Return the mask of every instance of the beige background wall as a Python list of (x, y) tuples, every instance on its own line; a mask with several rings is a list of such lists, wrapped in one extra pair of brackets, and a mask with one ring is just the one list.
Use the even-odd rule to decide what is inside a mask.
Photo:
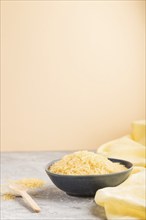
[(2, 130), (1, 134), (2, 140), (2, 150), (8, 151), (17, 150), (38, 150), (93, 149), (105, 142), (124, 135), (130, 133), (130, 125), (131, 121), (144, 118), (144, 79), (145, 71), (144, 66), (145, 22), (145, 1), (133, 1), (128, 1), (63, 1), (2, 1), (2, 24), (1, 28), (2, 44), (2, 100), (1, 104), (2, 116)]

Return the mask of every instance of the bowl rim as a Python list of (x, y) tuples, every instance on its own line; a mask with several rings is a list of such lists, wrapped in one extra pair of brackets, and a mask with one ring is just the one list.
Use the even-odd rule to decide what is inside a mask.
[(132, 171), (134, 166), (133, 163), (132, 163), (129, 161), (121, 159), (115, 158), (106, 158), (108, 159), (112, 161), (112, 160), (116, 162), (126, 162), (130, 164), (130, 168), (125, 167), (127, 168), (127, 169), (123, 171), (117, 172), (106, 174), (95, 174), (89, 175), (91, 174), (87, 175), (79, 175), (65, 174), (61, 174), (53, 173), (49, 171), (49, 167), (55, 163), (56, 162), (62, 159), (62, 158), (58, 159), (52, 161), (48, 163), (47, 164), (45, 167), (45, 169), (46, 173), (54, 176), (63, 177), (63, 176), (68, 178), (72, 177), (76, 178), (80, 177), (81, 178), (93, 177), (108, 176), (113, 176), (119, 174), (126, 173), (124, 172)]

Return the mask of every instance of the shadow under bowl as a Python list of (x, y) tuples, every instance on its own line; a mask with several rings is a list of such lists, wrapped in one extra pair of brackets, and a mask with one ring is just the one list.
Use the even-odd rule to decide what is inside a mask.
[(133, 168), (133, 164), (131, 162), (119, 159), (107, 158), (111, 161), (115, 163), (119, 163), (127, 168), (126, 170), (120, 172), (107, 174), (97, 175), (72, 175), (56, 174), (49, 171), (50, 166), (59, 160), (55, 160), (47, 164), (45, 171), (55, 185), (60, 189), (70, 195), (75, 196), (85, 196), (83, 197), (90, 196), (94, 196), (97, 190), (106, 187), (113, 187), (118, 185), (125, 181), (129, 176)]

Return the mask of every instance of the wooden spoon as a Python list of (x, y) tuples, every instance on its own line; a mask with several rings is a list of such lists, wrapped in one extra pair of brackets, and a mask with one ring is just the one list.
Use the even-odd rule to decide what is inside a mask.
[(29, 206), (36, 212), (40, 212), (41, 210), (39, 206), (37, 204), (30, 196), (27, 192), (27, 189), (24, 187), (18, 184), (12, 183), (10, 185), (9, 183), (9, 188), (13, 190), (14, 192), (21, 196), (22, 196), (22, 197)]

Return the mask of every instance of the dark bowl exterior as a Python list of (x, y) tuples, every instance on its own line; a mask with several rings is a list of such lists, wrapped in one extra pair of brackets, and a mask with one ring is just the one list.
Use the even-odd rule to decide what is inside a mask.
[(60, 189), (64, 191), (68, 194), (74, 196), (94, 196), (97, 190), (106, 187), (113, 187), (118, 185), (125, 181), (127, 179), (131, 172), (133, 167), (132, 163), (131, 163), (127, 161), (118, 159), (109, 158), (107, 158), (113, 162), (117, 162), (125, 166), (126, 166), (127, 170), (117, 173), (98, 175), (67, 175), (51, 173), (49, 170), (49, 168), (52, 164), (56, 162), (57, 160), (50, 163), (46, 166), (46, 172), (54, 184)]

